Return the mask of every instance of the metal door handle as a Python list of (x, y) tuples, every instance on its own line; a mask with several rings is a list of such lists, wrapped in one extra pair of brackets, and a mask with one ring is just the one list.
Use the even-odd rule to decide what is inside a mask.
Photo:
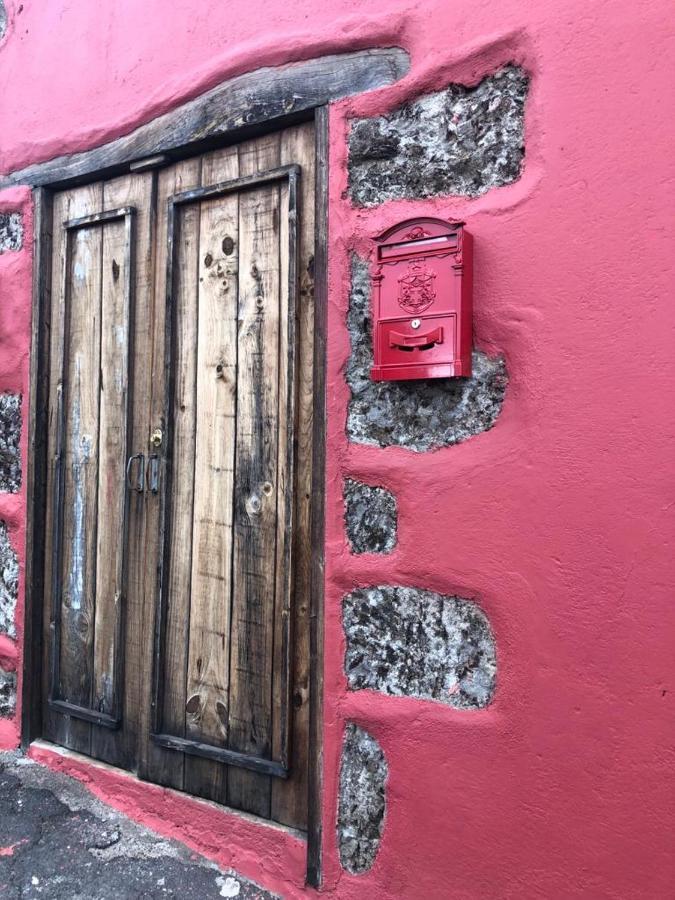
[(150, 454), (148, 461), (148, 489), (154, 494), (158, 493), (159, 489), (160, 469), (160, 459), (158, 454)]
[[(126, 483), (129, 489), (142, 493), (145, 488), (145, 458), (143, 453), (137, 453), (129, 456), (126, 467)], [(139, 461), (135, 482), (133, 484), (131, 477), (133, 464), (135, 460)]]

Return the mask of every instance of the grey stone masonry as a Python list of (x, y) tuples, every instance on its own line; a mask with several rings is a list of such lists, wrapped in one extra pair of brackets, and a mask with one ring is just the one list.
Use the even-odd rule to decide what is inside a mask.
[(15, 611), (18, 594), (18, 587), (19, 569), (17, 556), (11, 545), (6, 524), (0, 520), (0, 632), (12, 637), (16, 637), (15, 622)]
[(345, 730), (340, 774), (337, 831), (338, 846), (341, 865), (351, 874), (360, 874), (370, 869), (376, 857), (384, 827), (386, 804), (385, 788), (388, 771), (387, 763), (383, 752), (377, 741), (363, 729), (354, 723), (348, 723)]
[[(7, 252), (17, 251), (21, 249), (23, 242), (23, 228), (21, 216), (19, 212), (5, 213), (0, 213), (0, 254)], [(1, 0), (0, 1), (0, 38), (2, 35), (2, 21)]]
[(359, 554), (364, 553), (390, 553), (396, 544), (397, 532), (397, 508), (395, 496), (384, 488), (371, 486), (352, 479), (346, 479), (344, 487), (345, 517), (346, 532), (352, 552)]
[(10, 718), (14, 716), (16, 709), (16, 674), (0, 668), (0, 718)]
[(346, 430), (348, 438), (353, 442), (383, 447), (397, 446), (420, 452), (456, 444), (493, 427), (501, 409), (508, 380), (503, 356), (493, 357), (474, 350), (472, 359), (473, 373), (470, 378), (455, 378), (413, 381), (374, 382), (369, 373), (373, 362), (370, 298), (370, 281), (367, 262), (354, 254), (352, 258), (352, 280), (347, 323), (351, 342), (351, 354), (345, 375), (351, 391)]
[(21, 488), (21, 467), (20, 450), (21, 428), (21, 395), (9, 394), (0, 394), (0, 491), (15, 493)]
[(514, 182), (520, 176), (524, 152), (524, 112), (529, 83), (527, 74), (516, 65), (507, 65), (472, 88), (452, 83), (447, 88), (412, 101), (384, 116), (354, 120), (349, 137), (349, 190), (354, 203), (361, 206), (371, 206), (393, 199), (417, 199), (440, 195), (476, 196), (496, 187)]
[(0, 0), (0, 41), (3, 37), (6, 32), (8, 22), (6, 8), (4, 0)]
[(343, 599), (343, 624), (346, 640), (345, 670), (350, 690), (371, 689), (390, 695), (434, 700), (459, 709), (475, 709), (488, 706), (495, 690), (496, 672), (495, 643), (487, 617), (474, 602), (458, 597), (441, 595), (424, 589), (395, 586), (382, 586), (354, 590)]

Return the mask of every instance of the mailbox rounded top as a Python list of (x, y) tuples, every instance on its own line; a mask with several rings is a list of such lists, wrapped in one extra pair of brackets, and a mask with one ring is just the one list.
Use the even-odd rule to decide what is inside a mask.
[(435, 217), (416, 217), (401, 222), (389, 228), (374, 239), (377, 241), (390, 243), (394, 241), (402, 243), (419, 241), (455, 233), (462, 230), (464, 222), (451, 222)]

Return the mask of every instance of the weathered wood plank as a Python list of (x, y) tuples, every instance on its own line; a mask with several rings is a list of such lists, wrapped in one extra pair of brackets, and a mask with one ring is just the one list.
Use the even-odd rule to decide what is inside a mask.
[(96, 555), (96, 599), (94, 641), (94, 685), (93, 708), (110, 716), (117, 714), (121, 699), (117, 694), (115, 655), (123, 656), (120, 645), (123, 598), (123, 565), (125, 490), (124, 478), (127, 446), (128, 338), (128, 304), (127, 287), (130, 249), (124, 219), (104, 225), (102, 229), (102, 273), (99, 442), (98, 521)]
[[(279, 332), (281, 325), (279, 239), (280, 189), (278, 185), (245, 191), (239, 197), (239, 311), (236, 468), (236, 485), (234, 511), (234, 539), (229, 749), (270, 759), (272, 750), (272, 718), (271, 714), (276, 550), (278, 420)], [(228, 798), (233, 806), (262, 816), (269, 817), (271, 785), (267, 777), (231, 767), (228, 773)], [(244, 175), (278, 166), (280, 141), (278, 133), (239, 147), (240, 175)]]
[[(311, 544), (311, 512), (313, 417), (314, 392), (313, 388), (314, 308), (313, 298), (314, 250), (315, 140), (313, 122), (283, 131), (281, 138), (281, 164), (296, 163), (301, 167), (298, 202), (298, 334), (296, 350), (297, 396), (296, 434), (297, 452), (294, 484), (287, 485), (295, 499), (293, 536), (292, 631), (291, 749), (290, 774), (287, 780), (275, 779), (272, 783), (272, 800), (271, 817), (276, 821), (304, 830), (307, 824), (309, 697), (309, 619)], [(278, 716), (282, 701), (280, 671), (282, 664), (281, 617), (276, 617), (277, 635), (275, 639), (275, 682), (274, 715)], [(282, 748), (275, 746), (275, 758)], [(282, 235), (281, 246), (283, 255), (284, 240)]]
[[(63, 347), (65, 356), (63, 394), (63, 498), (61, 526), (62, 534), (60, 577), (61, 618), (58, 698), (90, 709), (93, 692), (93, 659), (96, 592), (96, 553), (98, 510), (99, 390), (101, 340), (101, 276), (102, 234), (99, 226), (79, 228), (71, 232), (68, 243), (70, 250), (66, 265), (65, 300), (67, 307), (67, 325)], [(73, 191), (68, 210), (69, 219), (95, 214), (101, 210), (103, 188), (100, 184)], [(72, 728), (63, 743), (70, 748), (89, 753), (90, 749), (90, 725), (72, 723)]]
[(175, 214), (173, 284), (172, 294), (173, 312), (173, 393), (171, 415), (171, 474), (167, 486), (169, 490), (169, 549), (165, 601), (166, 628), (162, 651), (162, 688), (161, 731), (184, 738), (186, 726), (186, 672), (191, 608), (192, 540), (195, 476), (195, 439), (197, 416), (196, 348), (198, 333), (196, 297), (198, 277), (200, 207), (198, 203), (176, 207)]
[(314, 294), (314, 369), (313, 390), (314, 394), (312, 456), (311, 539), (309, 609), (310, 622), (309, 635), (310, 640), (309, 685), (310, 692), (309, 715), (309, 736), (307, 834), (308, 851), (307, 860), (307, 883), (313, 887), (320, 888), (322, 880), (322, 861), (323, 707), (324, 588), (325, 578), (324, 554), (325, 526), (325, 449), (326, 427), (326, 348), (328, 292), (328, 193), (329, 115), (327, 106), (317, 109), (315, 120), (316, 146)]
[(150, 156), (163, 154), (176, 159), (178, 147), (182, 156), (197, 152), (207, 142), (264, 123), (267, 128), (275, 119), (303, 113), (337, 99), (392, 84), (404, 76), (409, 68), (409, 55), (401, 48), (385, 48), (328, 56), (287, 66), (264, 68), (232, 78), (172, 111), (158, 117), (121, 138), (89, 151), (67, 155), (44, 163), (33, 165), (0, 178), (0, 188), (16, 184), (40, 185), (66, 182), (104, 172), (125, 171), (129, 164)]
[(33, 191), (34, 209), (32, 318), (30, 373), (28, 404), (28, 456), (26, 462), (26, 536), (24, 651), (23, 660), (21, 746), (24, 751), (42, 732), (43, 713), (42, 692), (42, 633), (44, 618), (45, 547), (47, 499), (47, 472), (49, 373), (49, 338), (51, 323), (52, 198), (44, 188)]
[[(238, 237), (239, 195), (230, 194), (201, 202), (199, 248), (197, 364), (197, 394), (195, 480), (190, 626), (187, 681), (186, 736), (192, 740), (223, 747), (227, 746), (229, 706), (230, 607), (232, 587), (232, 537), (237, 367)], [(226, 803), (226, 773), (221, 763), (189, 756), (185, 761), (185, 790)], [(235, 146), (203, 157), (201, 182), (203, 187), (238, 177), (238, 153)]]
[[(103, 205), (106, 210), (133, 207), (135, 211), (129, 258), (132, 280), (128, 303), (122, 307), (119, 294), (126, 282), (127, 247), (119, 245), (120, 230), (114, 248), (110, 246), (114, 232), (106, 225), (103, 232), (103, 289), (101, 453), (99, 482), (101, 527), (109, 533), (107, 547), (99, 535), (99, 554), (115, 556), (117, 577), (125, 581), (121, 589), (120, 644), (118, 655), (119, 701), (123, 714), (121, 727), (113, 732), (103, 728), (93, 728), (91, 751), (94, 757), (124, 768), (135, 769), (138, 755), (139, 723), (144, 696), (140, 665), (145, 646), (143, 633), (148, 614), (144, 612), (143, 582), (146, 567), (145, 550), (145, 498), (134, 491), (124, 491), (124, 471), (127, 455), (143, 448), (147, 432), (147, 393), (137, 393), (149, 380), (148, 346), (153, 286), (153, 174), (120, 177), (103, 185)], [(113, 394), (117, 400), (113, 425), (115, 453), (111, 453), (109, 464), (104, 461), (105, 444), (112, 439), (105, 426), (104, 412), (111, 397), (106, 398), (106, 387), (114, 373)], [(112, 529), (107, 513), (111, 505), (101, 499), (102, 484), (117, 497), (123, 515), (126, 494), (126, 526), (123, 531), (121, 518), (117, 520), (117, 529)], [(104, 313), (112, 308), (112, 296), (119, 316), (107, 326)], [(97, 597), (97, 651), (101, 616), (100, 593)], [(106, 344), (118, 372), (105, 365)], [(100, 660), (114, 651), (109, 642), (113, 635), (107, 631), (106, 654), (101, 651)], [(126, 383), (127, 403), (118, 394), (119, 385)], [(99, 562), (98, 573), (101, 593), (106, 590), (100, 579), (101, 567)], [(110, 621), (104, 624), (109, 630), (114, 610), (109, 606)], [(122, 551), (125, 556), (122, 574)], [(117, 343), (121, 338), (124, 349)]]
[(46, 487), (44, 597), (45, 613), (43, 619), (43, 671), (42, 676), (43, 698), (43, 722), (44, 736), (57, 743), (68, 727), (63, 717), (49, 708), (48, 698), (53, 692), (58, 694), (58, 685), (53, 684), (55, 664), (54, 654), (58, 652), (56, 626), (57, 615), (54, 580), (55, 570), (56, 536), (55, 507), (55, 480), (57, 476), (57, 418), (60, 408), (60, 403), (66, 319), (63, 292), (66, 275), (66, 231), (62, 224), (68, 219), (69, 195), (66, 191), (55, 195), (52, 205), (52, 253), (50, 279), (52, 287), (50, 302), (49, 363), (47, 461), (47, 483)]
[[(141, 444), (161, 460), (160, 490), (158, 494), (145, 493), (146, 556), (144, 580), (145, 615), (143, 624), (144, 648), (142, 654), (140, 679), (143, 689), (140, 718), (139, 775), (170, 787), (183, 788), (184, 760), (182, 754), (158, 746), (149, 739), (153, 726), (153, 708), (154, 680), (163, 689), (164, 701), (157, 713), (160, 727), (166, 727), (161, 721), (164, 710), (173, 696), (179, 705), (173, 719), (180, 735), (184, 734), (185, 679), (186, 651), (189, 622), (189, 595), (166, 596), (163, 640), (155, 641), (156, 609), (160, 586), (160, 565), (164, 551), (162, 525), (163, 503), (169, 515), (173, 476), (178, 477), (174, 459), (167, 465), (165, 461), (171, 450), (168, 443), (172, 422), (167, 420), (167, 378), (175, 360), (167, 367), (166, 329), (167, 297), (167, 200), (169, 196), (199, 186), (201, 164), (199, 158), (176, 164), (158, 174), (156, 196), (156, 259), (153, 304), (148, 321), (149, 334), (144, 348), (149, 363), (144, 367), (142, 379), (136, 376), (137, 396), (149, 399), (139, 437)], [(149, 442), (150, 436), (156, 427), (164, 430), (162, 446), (154, 449)], [(192, 469), (180, 472), (180, 478), (192, 485)], [(168, 579), (170, 558), (168, 552), (161, 576)], [(182, 386), (186, 400), (193, 408), (194, 396)], [(158, 658), (154, 657), (155, 649), (162, 650)], [(178, 371), (176, 384), (182, 383)], [(186, 534), (189, 541), (191, 534), (188, 528)], [(196, 267), (192, 275), (196, 280)]]

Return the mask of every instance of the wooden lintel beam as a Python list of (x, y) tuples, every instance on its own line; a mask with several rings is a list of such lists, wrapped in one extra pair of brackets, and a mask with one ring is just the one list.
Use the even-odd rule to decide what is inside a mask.
[(286, 66), (265, 68), (241, 75), (219, 85), (204, 94), (137, 128), (129, 134), (99, 147), (36, 164), (0, 177), (0, 189), (19, 184), (38, 186), (63, 186), (107, 174), (119, 174), (140, 167), (150, 157), (180, 158), (229, 136), (238, 140), (242, 132), (280, 119), (298, 116), (338, 99), (392, 84), (404, 76), (409, 69), (409, 55), (399, 47), (361, 51), (324, 57)]

